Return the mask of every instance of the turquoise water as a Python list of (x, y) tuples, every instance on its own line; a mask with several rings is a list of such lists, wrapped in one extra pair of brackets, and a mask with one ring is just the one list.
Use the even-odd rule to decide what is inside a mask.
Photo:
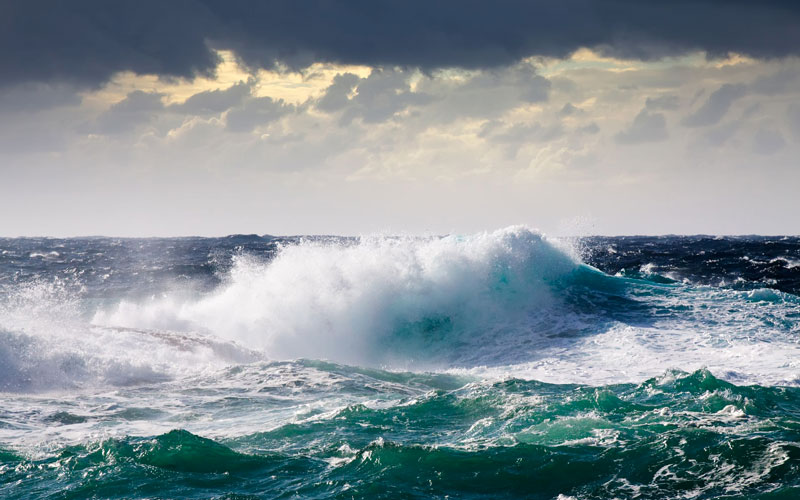
[[(491, 383), (467, 381), (453, 377), (366, 371), (326, 363), (303, 362), (280, 366), (253, 366), (228, 372), (227, 377), (257, 376), (278, 370), (298, 372), (296, 379), (335, 379), (334, 385), (318, 397), (353, 401), (333, 411), (313, 406), (318, 398), (304, 397), (306, 412), (287, 423), (239, 436), (210, 439), (178, 428), (155, 436), (96, 439), (50, 450), (35, 459), (6, 449), (0, 454), (3, 498), (119, 498), (142, 497), (175, 498), (447, 498), (555, 498), (560, 495), (584, 498), (795, 498), (800, 491), (800, 389), (731, 385), (704, 371), (669, 374), (640, 383), (605, 386), (560, 385), (514, 379)], [(175, 390), (170, 396), (200, 414), (213, 416), (218, 424), (239, 412), (269, 415), (292, 401), (291, 390), (268, 385), (237, 394), (224, 394), (217, 388)], [(141, 407), (138, 411), (106, 408), (103, 414), (85, 403), (76, 402), (47, 417), (53, 426), (99, 428), (109, 419), (158, 419), (166, 416)], [(156, 388), (138, 388), (140, 399), (163, 396), (146, 394)]]
[[(793, 240), (592, 240), (577, 245), (549, 240), (522, 227), (458, 238), (296, 239), (257, 238), (160, 240), (2, 240), (0, 266), (0, 498), (533, 498), (537, 499), (800, 498), (800, 363), (796, 255), (800, 242)], [(678, 268), (704, 251), (709, 263)]]

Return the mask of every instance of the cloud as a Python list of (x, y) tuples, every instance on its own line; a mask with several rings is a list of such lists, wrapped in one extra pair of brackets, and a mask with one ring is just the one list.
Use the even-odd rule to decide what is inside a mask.
[(61, 84), (30, 83), (0, 90), (0, 113), (29, 112), (41, 111), (63, 106), (79, 106), (83, 100), (75, 88), (71, 85)]
[(480, 136), (490, 137), (493, 141), (502, 143), (513, 144), (517, 144), (533, 142), (548, 142), (562, 136), (564, 132), (560, 124), (556, 124), (548, 126), (544, 126), (538, 123), (529, 124), (523, 123), (516, 123), (502, 129), (502, 131), (496, 132), (491, 131), (492, 127), (488, 127)]
[(648, 110), (677, 110), (681, 101), (677, 95), (662, 95), (664, 96), (652, 97), (654, 98), (649, 97), (646, 99), (645, 106)]
[(145, 0), (48, 2), (24, 0), (0, 1), (1, 85), (12, 86), (27, 82), (65, 82), (84, 87), (98, 87), (116, 72), (125, 71), (169, 77), (189, 77), (213, 72), (219, 60), (212, 48), (233, 50), (243, 63), (252, 67), (301, 69), (316, 61), (386, 67), (416, 67), (428, 70), (451, 67), (478, 69), (512, 65), (529, 56), (565, 57), (580, 47), (593, 48), (606, 55), (647, 60), (699, 50), (718, 57), (734, 52), (761, 59), (800, 54), (800, 7), (797, 3), (774, 1), (729, 3), (715, 0), (692, 2), (666, 2), (567, 0), (556, 2), (506, 0), (499, 3), (470, 0), (359, 2), (340, 0), (312, 0), (305, 3), (255, 0)]
[(447, 123), (464, 118), (495, 119), (509, 110), (531, 104), (543, 104), (549, 100), (552, 85), (550, 80), (536, 73), (536, 69), (526, 62), (509, 67), (478, 72), (455, 78), (439, 75), (420, 80), (416, 90), (432, 96), (434, 104), (425, 108), (426, 117), (430, 122)]
[(317, 103), (317, 109), (331, 112), (343, 110), (342, 123), (347, 124), (356, 118), (360, 118), (366, 123), (377, 123), (385, 121), (410, 107), (430, 103), (431, 97), (425, 93), (412, 91), (409, 81), (411, 75), (403, 71), (375, 69), (364, 79), (351, 74), (338, 75)]
[(243, 102), (241, 106), (230, 109), (225, 115), (226, 129), (231, 132), (251, 132), (256, 128), (274, 121), (295, 110), (294, 105), (289, 105), (280, 100), (275, 100), (269, 97), (262, 97), (260, 98), (252, 98)]
[(771, 96), (783, 93), (794, 88), (793, 84), (800, 76), (800, 71), (795, 67), (790, 69), (784, 69), (775, 73), (757, 78), (751, 85), (751, 90), (756, 93)]
[[(20, 121), (0, 120), (0, 157), (11, 155), (24, 155), (60, 152), (69, 147), (70, 131), (64, 120), (43, 122), (36, 120), (24, 120)], [(0, 164), (0, 171), (4, 176), (14, 167), (4, 159)]]
[(239, 104), (246, 98), (250, 96), (254, 81), (248, 82), (241, 82), (226, 89), (220, 89), (202, 92), (195, 94), (190, 97), (183, 103), (168, 107), (171, 111), (193, 115), (210, 114), (219, 114)]
[(763, 128), (761, 128), (755, 132), (753, 139), (753, 151), (761, 155), (771, 155), (778, 152), (786, 146), (786, 143), (781, 133), (776, 130)]
[(99, 116), (91, 128), (92, 132), (104, 134), (117, 134), (129, 132), (141, 125), (149, 123), (155, 118), (156, 114), (165, 109), (162, 99), (164, 94), (137, 90), (128, 94), (125, 99), (116, 103)]
[(580, 127), (575, 130), (580, 134), (591, 135), (596, 134), (600, 132), (600, 128), (594, 121), (588, 124)]
[(718, 126), (709, 130), (702, 135), (707, 145), (715, 147), (720, 147), (726, 144), (738, 131), (740, 129), (741, 123), (737, 121)]
[(507, 0), (496, 4), (477, 1), (445, 0), (433, 3), (420, 0), (394, 1), (366, 4), (356, 2), (320, 0), (302, 3), (280, 3), (253, 0), (241, 2), (203, 2), (227, 26), (217, 35), (220, 42), (233, 49), (254, 66), (266, 66), (278, 59), (291, 66), (301, 67), (313, 60), (386, 66), (453, 67), (477, 68), (511, 64), (527, 56), (537, 55), (561, 57), (581, 47), (597, 47), (612, 55), (648, 59), (694, 50), (702, 50), (721, 55), (730, 52), (771, 57), (797, 53), (800, 37), (796, 29), (799, 9), (789, 2), (739, 3), (732, 5), (712, 0), (681, 3), (661, 1), (656, 2), (571, 0), (548, 2)]
[(483, 125), (477, 137), (486, 139), (492, 143), (504, 146), (507, 158), (512, 159), (516, 157), (523, 146), (534, 143), (548, 143), (560, 138), (564, 135), (563, 127), (558, 123), (547, 125), (543, 125), (539, 123), (520, 123), (508, 124), (497, 121), (490, 121)]
[(668, 135), (666, 127), (666, 121), (665, 116), (661, 113), (651, 113), (644, 108), (634, 119), (630, 126), (616, 135), (615, 140), (621, 144), (636, 144), (661, 141), (667, 139)]
[(789, 125), (792, 131), (797, 138), (800, 138), (800, 104), (794, 103), (788, 107), (787, 112), (787, 117), (789, 121)]
[(192, 77), (199, 73), (211, 74), (218, 63), (217, 55), (208, 48), (205, 41), (214, 22), (202, 5), (192, 1), (159, 2), (155, 0), (110, 2), (99, 0), (79, 0), (72, 2), (56, 2), (9, 0), (0, 3), (0, 17), (3, 21), (0, 31), (0, 72), (3, 76), (1, 85), (14, 85), (25, 82), (65, 82), (84, 87), (95, 87), (106, 81), (116, 72), (131, 71), (140, 74), (154, 74), (167, 77)]
[(583, 113), (583, 110), (579, 108), (568, 102), (561, 108), (558, 114), (563, 117), (570, 116)]
[(736, 84), (726, 83), (713, 92), (702, 106), (692, 114), (682, 120), (682, 124), (689, 127), (697, 127), (713, 125), (718, 123), (727, 113), (734, 102), (744, 96), (747, 92), (747, 86), (743, 84)]
[(361, 80), (361, 78), (351, 73), (344, 73), (335, 76), (332, 84), (326, 90), (325, 94), (317, 101), (316, 105), (317, 109), (327, 112), (333, 112), (338, 111), (350, 104), (350, 95)]

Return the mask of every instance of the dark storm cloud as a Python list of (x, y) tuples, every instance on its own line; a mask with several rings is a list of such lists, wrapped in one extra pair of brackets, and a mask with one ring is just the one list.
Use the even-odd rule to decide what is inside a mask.
[(205, 40), (215, 23), (211, 17), (190, 0), (162, 2), (144, 0), (107, 2), (100, 0), (50, 1), (44, 0), (7, 0), (0, 3), (0, 83), (4, 86), (29, 81), (63, 81), (82, 86), (95, 86), (104, 82), (114, 73), (127, 70), (142, 74), (155, 74), (167, 77), (190, 77), (199, 73), (208, 73), (216, 67), (218, 57), (206, 47)]
[(713, 56), (736, 52), (756, 57), (780, 57), (800, 53), (800, 6), (793, 2), (766, 1), (758, 2), (707, 0), (703, 1), (575, 0), (550, 1), (512, 0), (489, 2), (481, 0), (390, 0), (386, 1), (356, 0), (265, 1), (257, 0), (122, 0), (111, 2), (101, 0), (48, 1), (40, 0), (6, 0), (0, 3), (0, 85), (7, 86), (30, 81), (64, 81), (83, 86), (98, 86), (116, 72), (126, 70), (169, 77), (185, 77), (212, 72), (218, 62), (210, 47), (234, 50), (244, 63), (253, 67), (274, 67), (277, 62), (296, 70), (317, 61), (431, 69), (443, 67), (485, 68), (507, 65), (531, 55), (562, 57), (581, 47), (595, 48), (608, 55), (648, 59), (703, 49)]

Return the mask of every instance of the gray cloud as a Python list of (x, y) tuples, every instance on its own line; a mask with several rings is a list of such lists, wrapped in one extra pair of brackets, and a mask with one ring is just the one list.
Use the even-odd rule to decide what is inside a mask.
[(600, 132), (600, 128), (594, 121), (588, 124), (580, 127), (575, 130), (580, 134), (592, 135), (596, 134)]
[(538, 123), (516, 123), (509, 125), (500, 122), (492, 121), (483, 126), (478, 136), (484, 138), (489, 138), (495, 142), (510, 144), (516, 144), (530, 142), (546, 142), (557, 138), (563, 135), (563, 130), (560, 124), (556, 124), (549, 126), (544, 126)]
[(663, 95), (665, 96), (652, 97), (654, 98), (649, 97), (646, 99), (645, 106), (648, 110), (677, 110), (681, 101), (677, 95)]
[(800, 76), (800, 70), (794, 68), (782, 70), (770, 75), (759, 77), (752, 83), (750, 87), (753, 92), (770, 96), (783, 93), (793, 88), (793, 84)]
[(270, 123), (295, 110), (294, 105), (289, 105), (280, 100), (274, 100), (269, 97), (262, 97), (260, 98), (252, 98), (243, 102), (242, 105), (231, 109), (225, 114), (226, 130), (233, 132), (252, 132), (256, 127)]
[(168, 107), (172, 111), (182, 113), (195, 115), (210, 114), (219, 114), (239, 104), (246, 98), (250, 96), (252, 89), (253, 81), (249, 82), (241, 82), (228, 88), (202, 92), (195, 94), (190, 97), (183, 103)]
[(666, 121), (665, 116), (661, 113), (650, 113), (644, 108), (634, 119), (630, 126), (616, 135), (615, 140), (621, 144), (635, 144), (661, 141), (667, 139), (668, 135), (666, 127)]
[(38, 83), (34, 82), (15, 86), (3, 90), (0, 94), (0, 112), (4, 113), (11, 112), (34, 112), (64, 106), (76, 106), (81, 104), (82, 100), (76, 89), (72, 85)]
[(326, 112), (333, 112), (338, 111), (346, 107), (350, 102), (349, 96), (361, 80), (361, 78), (351, 73), (337, 74), (332, 83), (326, 90), (325, 94), (317, 101), (316, 106), (319, 109)]
[(781, 133), (776, 130), (763, 128), (759, 128), (753, 137), (753, 151), (762, 155), (770, 155), (776, 153), (785, 147), (786, 143)]
[(704, 133), (703, 137), (707, 145), (715, 147), (720, 147), (726, 144), (736, 133), (740, 128), (740, 122), (736, 121), (720, 125)]
[(787, 117), (791, 128), (796, 137), (800, 138), (800, 105), (796, 103), (792, 103), (787, 110)]
[(523, 63), (510, 67), (481, 72), (465, 80), (454, 81), (446, 79), (426, 78), (419, 82), (417, 90), (433, 96), (436, 104), (427, 107), (425, 111), (428, 122), (448, 123), (458, 119), (467, 117), (489, 119), (496, 118), (508, 110), (526, 104), (548, 101), (552, 85), (548, 79), (536, 74), (535, 69), (528, 64)]
[(732, 84), (726, 83), (711, 94), (706, 102), (696, 111), (682, 120), (683, 125), (691, 127), (696, 127), (713, 125), (719, 122), (727, 113), (733, 103), (747, 93), (747, 87), (743, 84)]
[[(38, 121), (27, 120), (20, 122), (5, 120), (0, 120), (0, 157), (46, 153), (61, 152), (69, 146), (70, 132), (63, 120), (45, 123)], [(8, 170), (10, 164), (4, 161), (0, 162), (4, 175)]]
[[(373, 70), (368, 77), (360, 79), (355, 86), (355, 94), (351, 100), (345, 96), (346, 104), (342, 122), (346, 124), (358, 117), (362, 118), (365, 123), (376, 123), (388, 120), (398, 113), (412, 106), (421, 105), (430, 102), (431, 97), (423, 92), (411, 92), (409, 81), (410, 75), (400, 71), (388, 70)], [(323, 105), (331, 106), (331, 99), (338, 99), (342, 101), (340, 94), (344, 88), (339, 88), (343, 81), (348, 83), (344, 80), (338, 80), (333, 83), (323, 98)]]
[(113, 73), (126, 70), (169, 77), (186, 77), (213, 72), (218, 60), (210, 47), (233, 50), (247, 66), (272, 68), (279, 64), (298, 70), (316, 61), (432, 69), (446, 67), (485, 68), (509, 65), (529, 56), (564, 57), (580, 47), (593, 47), (608, 55), (648, 60), (702, 49), (713, 57), (735, 52), (761, 58), (781, 57), (800, 53), (800, 6), (794, 1), (731, 2), (712, 0), (685, 2), (618, 0), (566, 0), (558, 2), (511, 0), (492, 3), (475, 0), (357, 2), (341, 0), (313, 0), (306, 2), (250, 0), (177, 0), (166, 2), (154, 0), (74, 0), (66, 3), (37, 0), (7, 0), (0, 3), (0, 47), (0, 71), (3, 87), (26, 82), (69, 82), (76, 85), (94, 87), (108, 80)]
[(488, 140), (493, 143), (506, 146), (506, 157), (514, 159), (517, 155), (520, 148), (529, 143), (541, 143), (551, 141), (559, 138), (564, 135), (563, 127), (558, 123), (545, 126), (539, 123), (522, 123), (508, 124), (498, 121), (490, 121), (483, 125), (477, 136)]
[(531, 103), (548, 101), (551, 88), (551, 84), (549, 80), (541, 76), (534, 73), (533, 68), (526, 68), (521, 71), (517, 72), (516, 75), (523, 90), (520, 96), (522, 100)]
[(579, 108), (568, 102), (563, 106), (559, 112), (559, 116), (570, 116), (582, 113), (584, 111)]
[(126, 98), (110, 107), (107, 111), (100, 115), (90, 130), (97, 133), (108, 134), (117, 134), (129, 132), (141, 125), (151, 122), (157, 113), (165, 109), (162, 99), (163, 94), (137, 90), (128, 94)]
[(359, 117), (366, 123), (377, 123), (382, 122), (411, 107), (426, 104), (433, 99), (424, 92), (412, 92), (409, 81), (411, 74), (402, 71), (375, 69), (365, 79), (349, 73), (337, 75), (322, 97), (314, 103), (319, 110), (331, 113), (342, 111), (341, 123), (348, 124)]
[(755, 102), (750, 105), (742, 111), (741, 118), (744, 120), (748, 119), (759, 113), (763, 107), (761, 102)]
[(218, 61), (214, 53), (208, 49), (205, 41), (214, 22), (206, 10), (196, 2), (185, 0), (162, 2), (152, 0), (109, 2), (98, 0), (79, 0), (72, 2), (10, 0), (0, 3), (0, 17), (3, 21), (0, 31), (0, 72), (3, 76), (0, 85), (13, 85), (29, 81), (65, 82), (84, 87), (95, 87), (106, 81), (116, 72), (127, 70), (142, 74), (155, 74), (167, 77), (191, 77), (199, 73), (211, 74)]

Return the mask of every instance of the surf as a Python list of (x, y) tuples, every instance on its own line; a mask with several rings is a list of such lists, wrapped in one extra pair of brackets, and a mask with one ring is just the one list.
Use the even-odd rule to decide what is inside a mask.
[(436, 238), (388, 237), (367, 237), (352, 241), (309, 240), (283, 246), (274, 258), (266, 261), (246, 255), (236, 256), (234, 265), (217, 290), (196, 300), (183, 301), (168, 297), (144, 303), (123, 302), (111, 311), (99, 312), (92, 321), (97, 324), (202, 331), (255, 348), (276, 359), (313, 358), (374, 365), (410, 362), (426, 357), (426, 349), (452, 349), (456, 343), (469, 344), (505, 329), (519, 329), (533, 321), (541, 322), (560, 302), (553, 289), (561, 281), (585, 265), (573, 254), (541, 234), (524, 227), (513, 227), (493, 232)]
[[(488, 232), (440, 237), (282, 238), (227, 238), (228, 255), (212, 252), (187, 255), (198, 274), (177, 281), (170, 270), (188, 268), (174, 257), (160, 258), (151, 250), (152, 267), (164, 270), (162, 279), (135, 285), (133, 294), (108, 293), (108, 285), (84, 280), (79, 276), (34, 279), (5, 285), (0, 300), (0, 352), (4, 390), (22, 392), (159, 383), (239, 364), (269, 360), (326, 360), (343, 364), (400, 371), (459, 373), (496, 380), (511, 376), (560, 383), (603, 384), (638, 381), (672, 369), (695, 370), (706, 367), (727, 380), (746, 383), (795, 385), (800, 378), (797, 356), (797, 295), (767, 288), (726, 288), (667, 278), (648, 263), (642, 271), (607, 274), (583, 261), (580, 244), (554, 239), (521, 225)], [(99, 276), (114, 284), (138, 280), (138, 265), (128, 265), (134, 274), (124, 275), (125, 264)], [(60, 251), (73, 262), (95, 242), (67, 242)], [(100, 244), (96, 253), (109, 260), (124, 242), (113, 241), (111, 248)], [(180, 242), (154, 242), (154, 248), (170, 251)], [(186, 249), (203, 249), (204, 240), (187, 240)], [(137, 289), (154, 290), (148, 298)], [(130, 242), (142, 249), (145, 242)]]

